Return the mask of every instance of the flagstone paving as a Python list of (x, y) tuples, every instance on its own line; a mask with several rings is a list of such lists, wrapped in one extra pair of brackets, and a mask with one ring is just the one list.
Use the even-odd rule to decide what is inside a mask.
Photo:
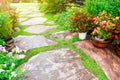
[(35, 26), (31, 26), (25, 29), (24, 31), (36, 34), (41, 34), (39, 33), (47, 32), (48, 31), (56, 28), (56, 26), (50, 26), (38, 25), (33, 25)]
[(56, 44), (57, 43), (53, 41), (44, 37), (45, 36), (39, 36), (33, 35), (35, 36), (19, 36), (15, 38), (14, 37), (15, 45), (24, 50), (28, 50), (34, 48), (45, 46), (52, 45), (52, 44)]
[(40, 17), (41, 18), (32, 18), (26, 21), (21, 23), (21, 25), (33, 25), (42, 24), (48, 19), (44, 18)]
[(29, 65), (29, 69), (27, 73), (26, 73), (22, 79), (23, 80), (99, 80), (92, 74), (82, 65), (79, 55), (75, 53), (69, 49), (56, 49), (58, 50), (53, 50), (40, 53), (38, 55), (34, 56), (31, 58), (30, 58), (28, 62), (23, 65), (23, 68), (28, 68), (27, 66)]
[[(82, 64), (81, 59), (80, 59), (78, 54), (76, 53), (75, 53), (69, 49), (56, 49), (58, 50), (53, 50), (40, 53), (39, 54), (34, 56), (30, 58), (28, 62), (25, 63), (26, 65), (27, 66), (23, 65), (23, 69), (24, 68), (31, 65), (31, 69), (20, 79), (25, 80), (98, 80), (95, 76), (86, 69)], [(26, 31), (32, 33), (38, 34), (56, 28), (53, 26), (48, 26), (42, 25), (47, 19), (42, 17), (43, 15), (43, 13), (38, 12), (38, 9), (32, 4), (31, 4), (28, 6), (20, 5), (20, 3), (17, 10), (21, 9), (20, 17), (22, 17), (20, 23), (23, 25), (28, 26), (28, 28), (23, 31)], [(48, 39), (41, 35), (24, 36), (20, 35), (18, 37), (14, 38), (15, 42), (15, 45), (19, 47), (24, 50), (28, 50), (34, 48), (51, 45), (53, 44), (57, 44), (57, 43), (49, 39)], [(23, 19), (22, 18), (24, 18), (25, 15), (25, 18), (28, 18), (28, 20), (22, 22)], [(49, 22), (48, 23), (49, 25)], [(58, 34), (59, 36), (59, 33)]]

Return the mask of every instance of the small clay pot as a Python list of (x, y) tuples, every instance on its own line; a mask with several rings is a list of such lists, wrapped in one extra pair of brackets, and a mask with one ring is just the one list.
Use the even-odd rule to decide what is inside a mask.
[(97, 40), (92, 36), (91, 40), (92, 40), (93, 45), (100, 48), (104, 48), (108, 47), (109, 43), (111, 43), (111, 40), (107, 40), (103, 41)]

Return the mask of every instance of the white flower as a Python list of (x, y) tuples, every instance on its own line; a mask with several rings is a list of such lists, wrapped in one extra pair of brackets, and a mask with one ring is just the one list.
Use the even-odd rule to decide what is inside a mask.
[(24, 53), (28, 52), (26, 51), (28, 50), (23, 50)]
[(14, 72), (10, 73), (12, 74), (12, 77), (16, 77), (18, 75)]
[(12, 67), (16, 66), (14, 65), (16, 64), (12, 63)]
[(0, 69), (0, 73), (1, 73), (5, 70), (2, 69)]
[(1, 45), (0, 45), (1, 48), (3, 46)]
[(19, 53), (23, 51), (18, 47), (16, 45), (16, 53)]
[(7, 55), (10, 57), (13, 57), (13, 52), (9, 52)]
[(27, 69), (23, 69), (22, 72), (25, 72), (26, 70)]
[(4, 64), (5, 68), (7, 65), (8, 64)]

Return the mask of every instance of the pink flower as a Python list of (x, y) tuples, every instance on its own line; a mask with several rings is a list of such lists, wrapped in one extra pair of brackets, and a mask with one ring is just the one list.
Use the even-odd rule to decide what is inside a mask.
[(106, 21), (102, 21), (101, 23), (103, 27), (104, 26), (106, 25)]
[(30, 64), (25, 64), (25, 68), (29, 70), (32, 68)]
[(97, 25), (99, 23), (96, 21), (93, 23)]
[(95, 27), (94, 32), (97, 32), (96, 28)]
[(5, 48), (6, 47), (0, 47), (0, 51), (5, 52), (7, 52)]
[(14, 72), (10, 73), (12, 74), (12, 77), (16, 77), (18, 75)]
[(101, 13), (98, 15), (103, 16), (103, 12), (99, 12)]

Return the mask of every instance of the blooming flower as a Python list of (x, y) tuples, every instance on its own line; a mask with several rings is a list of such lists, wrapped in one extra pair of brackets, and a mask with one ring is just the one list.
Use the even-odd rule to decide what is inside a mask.
[(102, 21), (101, 23), (103, 27), (104, 26), (106, 25), (106, 21)]
[(0, 73), (1, 73), (5, 70), (2, 69), (0, 69)]
[(21, 52), (20, 48), (16, 46), (16, 52), (19, 53)]
[(14, 65), (16, 64), (12, 63), (12, 67), (16, 66)]
[(16, 77), (18, 75), (14, 72), (11, 73), (12, 77)]
[(8, 64), (4, 64), (5, 68), (7, 65)]
[(7, 52), (5, 48), (6, 47), (0, 47), (0, 51), (5, 52)]
[(32, 68), (30, 64), (26, 65), (28, 64), (25, 64), (25, 68), (29, 70)]

